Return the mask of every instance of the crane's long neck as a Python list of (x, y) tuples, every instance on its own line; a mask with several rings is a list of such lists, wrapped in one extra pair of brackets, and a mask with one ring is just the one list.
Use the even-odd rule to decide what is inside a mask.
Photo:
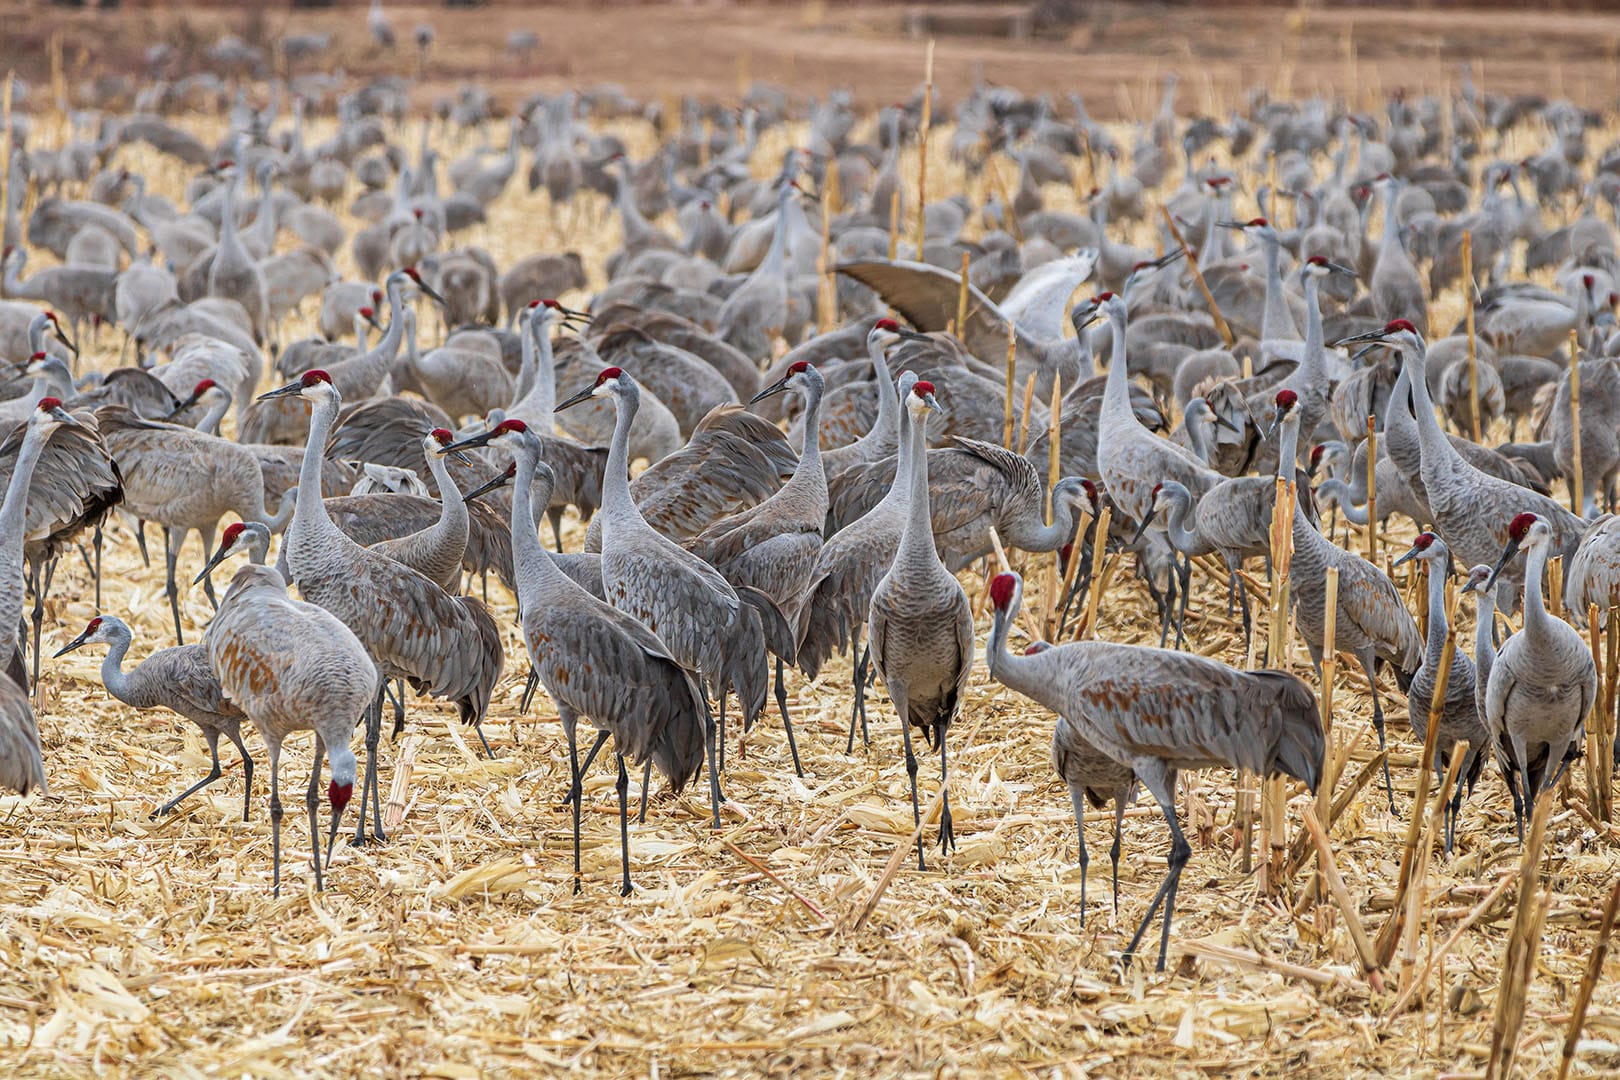
[(532, 495), (537, 457), (533, 451), (520, 450), (515, 457), (516, 471), (511, 506), (510, 526), (513, 563), (517, 581), (518, 603), (520, 616), (542, 602), (549, 587), (562, 575), (541, 544), (536, 523), (536, 514), (545, 508), (535, 506)]
[(1449, 625), (1446, 613), (1445, 594), (1445, 568), (1443, 559), (1432, 559), (1427, 561), (1427, 590), (1428, 634), (1426, 663), (1439, 664), (1444, 650)]
[(1126, 351), (1126, 329), (1123, 319), (1111, 319), (1112, 346), (1102, 408), (1103, 413), (1116, 422), (1123, 422), (1127, 418), (1132, 424), (1137, 423), (1130, 401), (1128, 369)]
[(310, 537), (319, 532), (338, 532), (324, 505), (322, 485), (323, 452), (341, 404), (333, 393), (316, 400), (312, 405), (308, 437), (300, 469), (300, 483), (289, 533), (296, 538)]
[(1494, 625), (1496, 605), (1494, 590), (1480, 589), (1476, 613), (1475, 650), (1476, 685), (1485, 685), (1488, 681), (1490, 669), (1493, 663), (1495, 654)]
[(1436, 465), (1458, 454), (1445, 436), (1436, 417), (1426, 378), (1425, 357), (1420, 354), (1405, 358), (1402, 369), (1411, 368), (1408, 380), (1412, 397), (1418, 433), (1424, 464), (1429, 465), (1431, 461)]
[(545, 436), (555, 436), (556, 428), (554, 415), (556, 399), (553, 349), (548, 326), (542, 326), (525, 337), (525, 348), (532, 351), (533, 366), (529, 387), (513, 410), (513, 415), (520, 417), (532, 429)]
[(233, 177), (227, 180), (222, 196), (220, 244), (222, 248), (236, 245), (239, 241), (236, 217), (237, 177)]
[(122, 669), (123, 662), (131, 646), (132, 636), (124, 632), (113, 639), (101, 665), (100, 674), (105, 687), (114, 698), (127, 703), (134, 704), (130, 699), (130, 678)]
[(9, 296), (24, 298), (23, 294), (26, 290), (26, 285), (20, 280), (21, 260), (18, 256), (5, 259), (3, 266), (3, 272), (0, 272), (0, 282), (4, 285), (5, 293)]
[(895, 478), (879, 501), (878, 506), (904, 506), (909, 494), (909, 486), (901, 480), (910, 476), (911, 448), (910, 430), (912, 422), (907, 409), (902, 407), (899, 411), (897, 434), (898, 442), (895, 458)]
[(1325, 338), (1319, 299), (1320, 282), (1316, 274), (1306, 274), (1304, 288), (1306, 320), (1304, 343), (1304, 353), (1299, 370), (1301, 386), (1313, 394), (1325, 394), (1327, 389), (1327, 378), (1324, 358)]
[(1300, 425), (1299, 411), (1296, 406), (1282, 421), (1279, 437), (1277, 477), (1289, 480), (1294, 480), (1294, 470), (1297, 464), (1297, 450)]
[(225, 414), (230, 408), (233, 402), (233, 397), (227, 393), (216, 394), (217, 399), (198, 424), (198, 430), (213, 435), (219, 435), (219, 426)]
[(32, 423), (26, 431), (0, 510), (0, 573), (4, 573), (4, 580), (0, 580), (0, 666), (9, 661), (17, 644), (16, 633), (23, 607), (24, 589), (24, 552), (26, 509), (32, 476), (47, 440), (46, 434)]
[(1365, 527), (1369, 518), (1365, 505), (1357, 506), (1354, 500), (1354, 491), (1343, 479), (1331, 478), (1322, 482), (1317, 488), (1317, 498), (1323, 502), (1334, 499), (1339, 512), (1347, 522)]
[(1379, 254), (1382, 259), (1386, 253), (1404, 255), (1404, 249), (1400, 237), (1400, 227), (1396, 207), (1395, 190), (1391, 187), (1386, 190), (1382, 203), (1384, 213)]
[(819, 413), (823, 396), (823, 386), (820, 379), (812, 379), (806, 389), (806, 404), (803, 420), (803, 434), (799, 459), (793, 473), (784, 489), (803, 490), (811, 494), (819, 489), (822, 501), (826, 501), (826, 481), (820, 446)]
[(1524, 631), (1529, 641), (1533, 642), (1547, 633), (1552, 620), (1545, 607), (1542, 589), (1542, 580), (1548, 559), (1549, 544), (1540, 543), (1532, 546), (1528, 552), (1524, 586)]
[(512, 397), (509, 404), (514, 405), (524, 400), (534, 386), (536, 360), (535, 355), (536, 348), (531, 324), (524, 324), (520, 337), (520, 365)]
[(1186, 554), (1202, 554), (1209, 547), (1189, 524), (1193, 509), (1191, 499), (1178, 497), (1173, 499), (1170, 511), (1166, 516), (1167, 535), (1173, 548)]
[[(910, 444), (909, 473), (906, 478), (907, 494), (907, 516), (895, 559), (896, 565), (905, 562), (938, 562), (931, 517), (926, 447), (926, 411), (912, 416), (911, 429), (908, 434)], [(897, 472), (896, 483), (900, 483), (900, 476)]]
[(639, 391), (631, 384), (616, 397), (616, 419), (603, 479), (603, 511), (607, 516), (604, 521), (604, 529), (610, 520), (624, 521), (631, 516), (639, 516), (630, 492), (629, 479), (630, 454), (629, 443), (631, 430), (639, 404)]
[(441, 503), (441, 515), (435, 527), (438, 536), (446, 539), (459, 536), (464, 544), (469, 526), (469, 513), (461, 491), (451, 475), (445, 456), (430, 451), (426, 456), (428, 467), (437, 487)]
[(1263, 332), (1268, 336), (1280, 336), (1282, 332), (1292, 334), (1292, 317), (1287, 308), (1280, 267), (1281, 244), (1266, 239), (1262, 244), (1266, 270), (1266, 287), (1263, 314)]
[(873, 369), (878, 400), (878, 413), (872, 428), (862, 436), (858, 443), (880, 454), (898, 449), (900, 438), (900, 420), (901, 412), (894, 382), (882, 347), (869, 342), (868, 353)]
[(1043, 659), (1046, 654), (1030, 657), (1010, 651), (1007, 647), (1007, 640), (1020, 606), (1016, 600), (1005, 610), (997, 609), (994, 614), (985, 654), (987, 666), (992, 679), (1036, 701), (1049, 705), (1056, 692), (1049, 663)]
[(277, 230), (275, 215), (273, 184), (266, 175), (260, 197), (257, 216), (253, 224), (254, 233), (263, 246), (266, 253), (272, 251)]

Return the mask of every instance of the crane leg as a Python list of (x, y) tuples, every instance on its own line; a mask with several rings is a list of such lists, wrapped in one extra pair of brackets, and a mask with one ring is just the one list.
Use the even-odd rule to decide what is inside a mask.
[(722, 688), (719, 700), (720, 704), (717, 725), (716, 738), (719, 768), (723, 771), (725, 764), (726, 746), (725, 742), (726, 734), (726, 709), (728, 692), (728, 688)]
[[(1375, 679), (1374, 664), (1362, 657), (1362, 665), (1369, 684), (1369, 688), (1373, 701), (1373, 717), (1380, 750), (1386, 750), (1385, 720)], [(1386, 796), (1391, 814), (1396, 814), (1390, 770), (1386, 754), (1383, 767)]]
[(652, 766), (652, 759), (650, 753), (643, 765), (643, 773), (640, 797), (640, 806), (638, 818), (638, 824), (645, 824), (650, 788), (650, 778)]
[(581, 817), (582, 809), (582, 780), (585, 768), (589, 768), (589, 761), (593, 759), (607, 738), (607, 731), (598, 731), (584, 768), (579, 766), (577, 758), (577, 742), (573, 737), (573, 732), (570, 728), (570, 750), (574, 764), (574, 773), (570, 793), (572, 802), (574, 863), (574, 891), (576, 895), (582, 891), (582, 874), (580, 850)]
[(166, 569), (166, 581), (165, 590), (170, 603), (176, 634), (177, 645), (184, 645), (180, 616), (176, 578), (178, 547), (183, 544), (184, 536), (183, 532), (177, 544), (173, 535), (174, 530), (165, 526), (163, 530), (165, 547)]
[(376, 818), (370, 838), (380, 842), (386, 839), (382, 825), (377, 759), (380, 736), (382, 708), (385, 692), (380, 688), (375, 698), (365, 713), (366, 732), (365, 736), (366, 762), (359, 806), (357, 827), (352, 842), (356, 846), (363, 846), (368, 840), (365, 829), (368, 806), (366, 797), (369, 793)]
[(531, 665), (523, 693), (520, 699), (519, 715), (526, 714), (540, 683), (538, 671)]
[(284, 811), (279, 796), (279, 746), (272, 745), (270, 749), (271, 779), (271, 795), (270, 812), (272, 827), (273, 869), (273, 897), (279, 897), (281, 851), (280, 834)]
[(717, 736), (715, 720), (706, 699), (700, 691), (697, 696), (703, 711), (705, 730), (706, 753), (708, 761), (709, 784), (711, 801), (712, 829), (718, 831), (721, 827), (719, 813), (722, 796), (719, 784), (719, 771), (717, 765)]
[(939, 841), (942, 856), (954, 850), (956, 846), (952, 816), (949, 803), (946, 746), (946, 729), (940, 728), (939, 744), (941, 767), (941, 811)]
[(248, 820), (251, 794), (253, 771), (253, 762), (241, 737), (239, 730), (227, 730), (226, 734), (238, 751), (243, 765), (244, 787), (243, 818), (244, 822)]
[(556, 507), (547, 507), (547, 515), (554, 537), (555, 551), (560, 554), (564, 552), (563, 541), (560, 532), (563, 519), (563, 509)]
[(323, 891), (324, 885), (322, 869), (323, 860), (319, 839), (320, 833), (318, 821), (319, 786), (324, 749), (324, 743), (317, 733), (310, 780), (306, 790), (306, 808), (309, 821), (310, 838), (312, 850), (312, 863), (314, 868), (317, 892)]
[(389, 680), (383, 680), (384, 691), (393, 705), (394, 713), (394, 721), (391, 738), (397, 739), (403, 732), (405, 728), (405, 708), (404, 701), (405, 689), (403, 680), (394, 680), (391, 686)]
[(149, 820), (155, 820), (172, 812), (178, 804), (191, 795), (219, 779), (222, 773), (218, 751), (218, 731), (207, 731), (204, 735), (209, 747), (212, 761), (211, 770), (204, 778), (152, 812), (149, 816)]
[(621, 861), (622, 871), (621, 896), (628, 897), (633, 891), (629, 866), (628, 815), (628, 777), (625, 760), (623, 754), (616, 754), (617, 764), (617, 776), (615, 787), (618, 795), (621, 839)]
[(101, 592), (102, 577), (103, 533), (102, 525), (98, 522), (93, 531), (94, 568), (92, 572), (95, 586), (95, 601), (98, 612), (101, 608), (102, 596)]
[(1117, 794), (1115, 800), (1115, 826), (1113, 840), (1110, 850), (1112, 869), (1113, 906), (1116, 917), (1118, 913), (1118, 870), (1121, 851), (1121, 839), (1127, 799), (1129, 793), (1127, 789)]
[(1186, 647), (1186, 641), (1184, 630), (1189, 597), (1192, 567), (1191, 556), (1183, 554), (1181, 558), (1180, 569), (1180, 587), (1181, 593), (1178, 617), (1176, 623), (1176, 646), (1178, 650)]
[[(606, 733), (600, 733), (598, 738), (587, 753), (585, 760), (579, 771), (581, 777), (589, 771), (606, 737)], [(570, 791), (570, 798), (575, 798), (577, 789)]]
[(866, 674), (870, 657), (869, 647), (862, 650), (857, 639), (853, 644), (852, 654), (856, 659), (852, 677), (854, 692), (848, 737), (846, 745), (846, 754), (852, 754), (858, 722), (864, 746), (869, 745), (869, 740), (864, 702)]
[(1083, 824), (1084, 806), (1084, 790), (1082, 785), (1068, 784), (1077, 830), (1078, 854), (1081, 877), (1080, 926), (1084, 928), (1087, 906), (1086, 899), (1089, 855), (1085, 840)]
[(145, 519), (136, 519), (134, 530), (135, 539), (145, 568), (150, 568), (150, 561), (145, 532)]
[(906, 697), (903, 690), (897, 693), (895, 687), (890, 684), (890, 696), (895, 706), (902, 729), (905, 763), (909, 782), (914, 821), (917, 831), (918, 870), (926, 870), (921, 833), (920, 809), (917, 792), (918, 765), (912, 746), (909, 718), (905, 703)]
[(1122, 958), (1122, 963), (1127, 967), (1135, 955), (1147, 928), (1162, 905), (1163, 915), (1160, 954), (1156, 970), (1164, 971), (1170, 931), (1180, 874), (1191, 854), (1191, 849), (1183, 834), (1178, 822), (1173, 800), (1174, 773), (1161, 769), (1141, 778), (1162, 808), (1172, 835), (1172, 846), (1167, 859), (1169, 870)]
[[(44, 598), (49, 586), (48, 573), (43, 578), (39, 566), (31, 567), (30, 586), (35, 596), (30, 618), (32, 629), (32, 682), (36, 695), (40, 693), (39, 688), (40, 662), (40, 647), (44, 610)], [(54, 567), (54, 560), (50, 565)]]
[(779, 656), (776, 660), (775, 685), (775, 697), (784, 722), (784, 727), (796, 775), (802, 778), (804, 774), (800, 760), (786, 697), (784, 673), (784, 662)]

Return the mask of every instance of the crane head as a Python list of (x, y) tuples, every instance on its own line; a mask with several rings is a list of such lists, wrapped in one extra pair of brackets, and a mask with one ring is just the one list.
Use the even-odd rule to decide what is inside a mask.
[(603, 397), (621, 392), (623, 383), (633, 382), (620, 367), (611, 366), (602, 370), (592, 385), (555, 406), (555, 411), (559, 412), (595, 397)]
[(454, 437), (452, 432), (444, 428), (435, 428), (428, 433), (429, 437), (441, 446), (447, 446), (453, 441)]
[(891, 318), (882, 318), (876, 321), (868, 335), (868, 345), (880, 349), (886, 349), (902, 340), (915, 340), (924, 338), (925, 336), (900, 325), (897, 321)]
[(1469, 593), (1477, 590), (1488, 593), (1493, 576), (1492, 568), (1484, 565), (1476, 565), (1469, 570), (1464, 583), (1460, 590), (1461, 593)]
[(809, 362), (801, 360), (791, 364), (781, 379), (756, 393), (748, 403), (752, 404), (792, 388), (799, 388), (820, 381), (820, 374)]
[(1011, 572), (1006, 572), (997, 575), (991, 582), (991, 599), (998, 613), (1010, 616), (1015, 611), (1021, 592), (1021, 580), (1018, 574)]
[(297, 396), (312, 400), (337, 393), (336, 389), (329, 374), (323, 370), (311, 369), (289, 383), (259, 396), (259, 401), (283, 397)]
[[(408, 266), (395, 273), (403, 275), (410, 282), (422, 293), (442, 306), (446, 305), (446, 300), (440, 293), (426, 283), (415, 266)], [(417, 211), (418, 217), (421, 211)]]
[(939, 404), (935, 396), (935, 388), (932, 382), (920, 380), (913, 385), (907, 403), (913, 417), (920, 417), (926, 423), (926, 413), (930, 411), (937, 412), (942, 416), (946, 415), (945, 411)]
[[(441, 456), (446, 454), (484, 446), (504, 437), (526, 433), (528, 429), (525, 422), (516, 418), (506, 418), (485, 431), (456, 442), (442, 442), (437, 452)], [(491, 489), (487, 487), (479, 492)]]
[(1508, 540), (1486, 586), (1493, 586), (1502, 569), (1524, 545), (1538, 546), (1547, 543), (1550, 538), (1551, 529), (1544, 519), (1531, 512), (1526, 512), (1515, 515), (1508, 527)]
[(1410, 549), (1399, 557), (1391, 566), (1398, 566), (1414, 558), (1426, 558), (1444, 553), (1446, 549), (1443, 543), (1439, 543), (1436, 534), (1426, 531), (1418, 535), (1414, 540)]
[(61, 426), (80, 427), (79, 423), (63, 408), (62, 403), (58, 398), (48, 396), (40, 399), (32, 415), (33, 423), (49, 431)]
[(1302, 268), (1302, 275), (1313, 276), (1319, 278), (1335, 273), (1341, 274), (1353, 278), (1358, 276), (1356, 271), (1344, 265), (1340, 264), (1320, 255), (1316, 255), (1308, 258)]
[(1426, 348), (1421, 335), (1409, 319), (1397, 318), (1386, 323), (1384, 327), (1379, 329), (1341, 339), (1333, 343), (1334, 347), (1362, 343), (1376, 343), (1400, 345), (1404, 351), (1411, 350), (1420, 360), (1423, 356)]
[(1025, 655), (1030, 656), (1037, 655), (1053, 648), (1051, 643), (1043, 640), (1031, 643), (1025, 647)]
[(230, 555), (240, 552), (245, 553), (255, 562), (262, 562), (268, 550), (270, 535), (269, 528), (261, 522), (248, 522), (238, 521), (230, 524), (224, 530), (219, 544), (207, 563), (192, 583), (198, 584), (210, 576), (214, 569)]
[(374, 307), (368, 306), (363, 306), (358, 309), (357, 313), (361, 319), (373, 328), (380, 332), (382, 328), (377, 318)]
[(112, 643), (121, 637), (128, 638), (129, 632), (127, 625), (117, 617), (97, 615), (90, 620), (83, 631), (75, 638), (55, 653), (53, 657), (60, 657), (74, 651), (88, 644), (101, 643)]
[(341, 813), (352, 798), (353, 783), (341, 783), (334, 780), (329, 783), (328, 794), (329, 801), (334, 813)]

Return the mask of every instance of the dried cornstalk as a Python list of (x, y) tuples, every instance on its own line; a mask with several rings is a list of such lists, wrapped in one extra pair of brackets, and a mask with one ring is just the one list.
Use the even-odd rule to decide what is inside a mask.
[(1014, 409), (1016, 350), (1016, 329), (1010, 320), (1008, 326), (1005, 368), (1003, 446), (1010, 450), (1014, 448)]
[(1368, 522), (1366, 532), (1366, 558), (1370, 563), (1378, 564), (1379, 536), (1380, 527), (1377, 506), (1376, 464), (1377, 458), (1377, 441), (1376, 416), (1368, 415), (1366, 422), (1366, 438), (1367, 452), (1366, 477), (1367, 495), (1366, 506)]
[(1485, 1080), (1511, 1076), (1524, 1014), (1529, 983), (1533, 975), (1546, 915), (1553, 901), (1550, 893), (1538, 894), (1538, 871), (1545, 840), (1547, 820), (1553, 801), (1553, 789), (1546, 788), (1536, 802), (1519, 869), (1519, 887), (1514, 919), (1504, 956)]
[(1465, 932), (1474, 926), (1497, 902), (1506, 890), (1517, 878), (1517, 870), (1509, 870), (1479, 903), (1469, 911), (1445, 942), (1427, 961), (1423, 970), (1416, 978), (1403, 985), (1394, 1003), (1386, 1015), (1386, 1023), (1402, 1012), (1414, 995), (1420, 992)]
[(1597, 938), (1575, 1000), (1562, 1049), (1558, 1075), (1558, 1080), (1565, 1080), (1575, 1055), (1580, 1034), (1597, 982), (1601, 975), (1620, 902), (1620, 880), (1615, 880), (1604, 907)]
[(1308, 806), (1301, 816), (1309, 837), (1317, 850), (1319, 869), (1330, 894), (1346, 919), (1346, 926), (1361, 962), (1362, 968), (1374, 990), (1383, 992), (1382, 978), (1371, 945), (1352, 899), (1334, 861), (1329, 840), (1314, 810)]
[(1170, 233), (1176, 244), (1185, 251), (1187, 264), (1203, 297), (1217, 329), (1228, 349), (1232, 348), (1236, 343), (1235, 335), (1221, 313), (1200, 269), (1197, 252), (1189, 248), (1182, 237), (1168, 206), (1161, 206), (1161, 211)]
[(935, 42), (931, 38), (926, 45), (924, 100), (919, 128), (919, 154), (915, 235), (916, 258), (921, 259), (924, 245), (925, 229), (925, 211), (927, 200), (928, 143), (931, 131), (934, 57)]
[(1111, 506), (1104, 506), (1094, 535), (1093, 560), (1088, 596), (1083, 621), (1076, 635), (1076, 640), (1082, 640), (1088, 635), (1094, 633), (1096, 616), (1104, 583), (1103, 574), (1107, 538), (1111, 524)]

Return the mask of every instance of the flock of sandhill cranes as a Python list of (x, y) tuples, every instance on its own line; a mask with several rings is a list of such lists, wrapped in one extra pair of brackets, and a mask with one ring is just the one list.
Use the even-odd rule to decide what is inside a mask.
[[(875, 671), (899, 714), (921, 868), (925, 862), (914, 733), (939, 760), (939, 848), (953, 848), (946, 742), (971, 690), (975, 607), (962, 579), (999, 549), (1059, 553), (1090, 568), (1096, 544), (1129, 551), (1177, 647), (1188, 640), (1193, 558), (1217, 555), (1251, 635), (1248, 568), (1275, 552), (1274, 519), (1293, 522), (1288, 577), (1294, 622), (1320, 675), (1326, 643), (1358, 660), (1385, 740), (1383, 668), (1392, 669), (1416, 729), (1427, 723), (1448, 636), (1446, 581), (1457, 558), (1481, 610), (1474, 654), (1449, 664), (1434, 767), (1468, 747), (1444, 840), (1450, 852), (1462, 799), (1493, 756), (1519, 814), (1578, 755), (1596, 691), (1591, 650), (1546, 604), (1547, 562), (1564, 557), (1567, 610), (1607, 609), (1620, 576), (1620, 529), (1598, 513), (1620, 469), (1616, 235), (1600, 207), (1620, 201), (1620, 147), (1588, 151), (1595, 115), (1567, 103), (1481, 94), (1391, 98), (1379, 115), (1256, 94), (1227, 118), (1177, 116), (1174, 84), (1130, 145), (1084, 111), (981, 82), (955, 108), (949, 155), (992, 196), (953, 192), (917, 211), (899, 151), (919, 131), (919, 100), (863, 118), (843, 93), (804, 105), (760, 85), (736, 108), (685, 103), (678, 117), (609, 89), (522, 101), (492, 148), (490, 95), (471, 86), (424, 123), (413, 153), (401, 79), (347, 89), (313, 74), (261, 86), (179, 71), (163, 53), (130, 109), (86, 108), (52, 148), (25, 112), (12, 117), (0, 350), (16, 370), (3, 402), (0, 627), (0, 783), (44, 791), (48, 771), (26, 689), (38, 679), (44, 603), (59, 561), (83, 555), (100, 588), (104, 529), (161, 529), (176, 642), (125, 671), (134, 632), (114, 614), (99, 614), (61, 652), (104, 643), (106, 692), (135, 708), (168, 707), (199, 726), (213, 768), (156, 814), (220, 778), (219, 736), (242, 754), (245, 817), (254, 773), (244, 724), (268, 747), (277, 888), (280, 881), (280, 747), (288, 734), (312, 729), (317, 748), (306, 798), (317, 887), (358, 781), (357, 843), (383, 838), (379, 770), (385, 709), (403, 724), (407, 688), (451, 703), (479, 735), (507, 661), (495, 616), (462, 585), (491, 573), (515, 595), (527, 658), (568, 736), (577, 890), (582, 776), (611, 739), (628, 894), (630, 766), (640, 766), (643, 818), (654, 767), (673, 792), (705, 773), (713, 825), (721, 823), (729, 698), (749, 730), (775, 699), (795, 771), (816, 768), (789, 715), (788, 670), (813, 680), (836, 653), (850, 656), (854, 691), (846, 753), (870, 736), (864, 694)], [(1052, 757), (1075, 805), (1114, 803), (1117, 824), (1139, 783), (1165, 812), (1171, 869), (1125, 952), (1128, 957), (1162, 907), (1161, 967), (1188, 845), (1174, 811), (1179, 771), (1227, 767), (1319, 785), (1327, 752), (1315, 693), (1292, 673), (1237, 669), (1187, 651), (1088, 641), (1009, 648), (1024, 585), (1007, 572), (986, 582), (994, 614), (984, 655), (992, 678), (1057, 713)], [(502, 267), (466, 238), (497, 200), (523, 200), (557, 220), (600, 197), (617, 211), (620, 245), (601, 267), (549, 250)], [(1428, 572), (1426, 640), (1387, 571), (1323, 533), (1327, 508), (1354, 522), (1401, 513), (1425, 528), (1407, 554)], [(213, 617), (199, 643), (184, 644), (179, 564), (195, 531)], [(182, 205), (151, 189), (123, 148), (137, 142), (191, 170)], [(1427, 315), (1436, 292), (1476, 279), (1475, 328), (1442, 334)], [(78, 358), (78, 338), (116, 325), (136, 362), (95, 371)], [(216, 97), (230, 132), (211, 149), (169, 115)], [(1121, 243), (1120, 226), (1164, 207), (1164, 255)], [(1082, 213), (1047, 206), (1085, 161), (1097, 179)], [(1535, 439), (1492, 447), (1468, 436), (1501, 419)], [(1004, 446), (1018, 388), (1037, 440)], [(318, 304), (320, 337), (288, 340), (289, 314)], [(792, 123), (794, 148), (765, 163), (759, 136)], [(589, 522), (584, 551), (562, 551), (567, 512)], [(620, 132), (650, 127), (656, 149), (638, 162)], [(317, 824), (322, 756), (329, 766), (327, 852)], [(248, 558), (217, 598), (209, 575), (237, 554)], [(305, 124), (330, 110), (337, 122), (324, 142), (309, 142)], [(1551, 133), (1541, 153), (1507, 155), (1527, 131)], [(1497, 615), (1522, 608), (1522, 629), (1497, 645)], [(439, 149), (472, 138), (476, 149), (443, 167)], [(1010, 196), (995, 174), (998, 153), (1018, 167)], [(1578, 515), (1548, 494), (1562, 480), (1577, 492)], [(375, 3), (369, 25), (380, 46), (394, 35)], [(582, 763), (575, 733), (582, 718), (597, 731)], [(1276, 178), (1245, 195), (1234, 171)], [(19, 279), (40, 248), (60, 262)], [(584, 311), (554, 299), (592, 285)], [(364, 771), (350, 746), (363, 723)], [(1251, 198), (1268, 216), (1234, 215)]]

